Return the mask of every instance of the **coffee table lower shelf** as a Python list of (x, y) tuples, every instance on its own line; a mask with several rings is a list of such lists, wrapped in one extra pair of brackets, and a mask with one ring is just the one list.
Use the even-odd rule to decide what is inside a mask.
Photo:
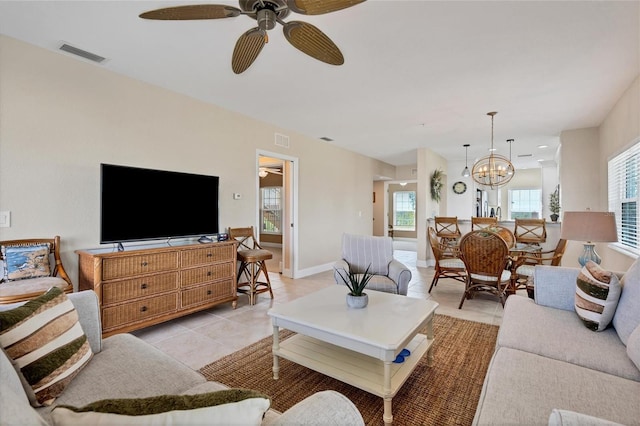
[[(385, 387), (385, 363), (379, 359), (350, 350), (313, 338), (301, 334), (297, 334), (281, 342), (278, 349), (273, 351), (273, 355), (284, 358), (331, 377), (370, 393), (389, 400), (394, 397), (425, 353), (427, 353), (434, 340), (422, 334), (417, 334), (406, 347), (412, 352), (403, 363), (390, 363), (389, 383)], [(275, 369), (278, 363), (274, 362), (274, 379), (278, 373)]]

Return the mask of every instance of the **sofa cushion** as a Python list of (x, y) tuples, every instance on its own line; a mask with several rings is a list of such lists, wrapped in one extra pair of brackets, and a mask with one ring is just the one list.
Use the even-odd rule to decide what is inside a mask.
[(625, 347), (612, 327), (596, 334), (585, 327), (575, 312), (541, 306), (526, 297), (517, 295), (508, 297), (504, 309), (503, 317), (496, 345), (518, 349), (623, 377), (640, 382), (640, 372), (629, 358)]
[[(640, 417), (640, 405), (637, 401), (640, 390), (640, 382), (626, 379), (573, 364), (510, 348), (500, 347), (495, 353), (486, 376), (473, 424), (478, 425), (512, 425), (521, 424), (525, 425), (546, 424), (553, 409), (569, 410), (623, 424), (637, 424)], [(590, 332), (578, 324), (579, 328), (583, 329), (593, 335), (601, 335)]]
[(8, 281), (50, 276), (51, 272), (49, 260), (50, 246), (46, 243), (40, 243), (38, 244), (26, 244), (6, 246), (1, 246), (0, 249), (2, 253), (3, 265), (4, 272), (3, 279)]
[(30, 404), (24, 392), (21, 387), (17, 392), (0, 381), (0, 423), (4, 426), (43, 426), (48, 424), (45, 421)]
[(193, 395), (165, 395), (143, 398), (100, 400), (80, 408), (64, 405), (54, 408), (51, 415), (55, 425), (106, 425), (121, 424), (140, 425), (157, 424), (172, 425), (195, 424), (220, 425), (260, 425), (263, 417), (270, 405), (270, 398), (256, 391), (244, 389), (228, 389), (220, 391)]
[(78, 315), (72, 303), (59, 288), (54, 287), (46, 293), (12, 310), (0, 312), (0, 344), (12, 362), (22, 381), (32, 406), (47, 404), (60, 395), (79, 372), (87, 365), (93, 354), (88, 341), (78, 320)]
[(631, 266), (621, 279), (622, 291), (614, 317), (612, 322), (622, 342), (626, 345), (630, 335), (640, 323), (640, 258), (638, 258)]
[(592, 261), (588, 261), (579, 273), (576, 283), (575, 308), (576, 312), (586, 327), (591, 330), (596, 331), (602, 331), (607, 327), (613, 318), (620, 295), (621, 289), (617, 276), (611, 272), (604, 269)]
[(640, 325), (631, 333), (627, 342), (627, 354), (629, 357), (640, 371)]

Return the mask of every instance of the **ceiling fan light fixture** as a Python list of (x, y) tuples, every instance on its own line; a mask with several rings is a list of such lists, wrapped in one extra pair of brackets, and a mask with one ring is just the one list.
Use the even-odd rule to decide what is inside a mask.
[(490, 112), (486, 114), (491, 116), (491, 153), (487, 156), (480, 159), (475, 163), (472, 169), (472, 177), (474, 181), (481, 185), (490, 187), (492, 189), (497, 188), (506, 184), (512, 179), (515, 173), (515, 169), (511, 161), (502, 155), (494, 154), (493, 149), (494, 129), (493, 125), (494, 117), (498, 112)]

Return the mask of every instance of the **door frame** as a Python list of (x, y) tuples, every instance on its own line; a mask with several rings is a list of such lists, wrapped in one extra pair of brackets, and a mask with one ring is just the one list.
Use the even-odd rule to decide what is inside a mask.
[(283, 170), (283, 187), (285, 199), (283, 216), (282, 257), (283, 255), (282, 275), (289, 278), (295, 278), (298, 270), (298, 233), (297, 229), (298, 217), (298, 158), (274, 152), (258, 149), (256, 152), (256, 160), (255, 173), (256, 181), (256, 228), (258, 235), (261, 228), (260, 213), (260, 178), (258, 174), (260, 157), (269, 157), (281, 160), (285, 163)]

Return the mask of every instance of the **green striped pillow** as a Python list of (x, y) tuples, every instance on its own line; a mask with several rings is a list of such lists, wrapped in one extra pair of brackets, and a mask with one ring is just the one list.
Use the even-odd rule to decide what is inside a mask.
[(0, 344), (11, 360), (21, 378), (30, 401), (33, 406), (49, 405), (60, 394), (76, 375), (89, 361), (93, 354), (83, 330), (78, 320), (78, 315), (72, 303), (59, 288), (53, 287), (46, 293), (12, 310), (0, 312)]
[(608, 326), (614, 315), (621, 292), (621, 286), (617, 276), (611, 272), (603, 269), (593, 261), (588, 261), (586, 265), (581, 270), (577, 278), (575, 301), (575, 309), (578, 315), (586, 327), (594, 331), (602, 331)]

